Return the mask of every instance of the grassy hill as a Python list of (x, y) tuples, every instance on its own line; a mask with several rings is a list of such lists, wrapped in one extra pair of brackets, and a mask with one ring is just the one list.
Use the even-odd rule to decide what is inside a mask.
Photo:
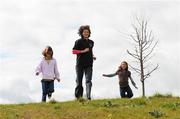
[(9, 105), (0, 105), (0, 119), (153, 119), (157, 118), (164, 119), (180, 119), (180, 98), (178, 97), (156, 95), (152, 97), (146, 98), (122, 99), (111, 99), (97, 100), (87, 101), (83, 99), (82, 99), (78, 101), (60, 102), (53, 101), (48, 103), (25, 104)]

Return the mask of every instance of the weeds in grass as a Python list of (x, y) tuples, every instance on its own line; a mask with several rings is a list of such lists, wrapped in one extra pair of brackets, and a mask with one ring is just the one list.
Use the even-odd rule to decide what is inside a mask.
[(60, 105), (55, 105), (54, 108), (55, 110), (59, 110), (61, 108)]
[(109, 107), (107, 108), (118, 106), (118, 104), (114, 103), (110, 102), (112, 101), (108, 101), (102, 104), (104, 105), (101, 106), (105, 107)]
[(130, 106), (135, 107), (142, 107), (146, 105), (147, 105), (147, 100), (144, 98), (140, 99), (136, 99), (132, 100), (132, 105)]
[(168, 93), (170, 94), (163, 94), (157, 93), (155, 94), (151, 97), (164, 98), (172, 98), (173, 97), (172, 94)]
[(156, 118), (159, 118), (163, 116), (164, 114), (161, 112), (155, 109), (151, 112), (149, 112), (150, 115)]
[(180, 103), (167, 103), (163, 105), (160, 107), (165, 108), (169, 108), (173, 110), (178, 110), (176, 109), (180, 107)]

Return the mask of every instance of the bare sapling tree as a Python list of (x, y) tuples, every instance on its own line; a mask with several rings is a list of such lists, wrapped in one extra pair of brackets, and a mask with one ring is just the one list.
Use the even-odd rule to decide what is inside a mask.
[(135, 66), (129, 66), (140, 76), (140, 80), (142, 83), (142, 95), (144, 98), (145, 94), (145, 80), (150, 77), (153, 72), (158, 69), (159, 65), (158, 64), (154, 66), (151, 64), (150, 63), (150, 59), (151, 59), (153, 55), (153, 51), (154, 51), (156, 46), (158, 42), (159, 41), (155, 40), (152, 30), (150, 30), (148, 25), (148, 21), (143, 18), (142, 19), (137, 17), (135, 18), (135, 22), (132, 24), (133, 30), (134, 33), (130, 34), (129, 35), (130, 40), (133, 40), (134, 46), (134, 48), (132, 52), (128, 50), (127, 49), (127, 53), (135, 59), (135, 62), (139, 65)]

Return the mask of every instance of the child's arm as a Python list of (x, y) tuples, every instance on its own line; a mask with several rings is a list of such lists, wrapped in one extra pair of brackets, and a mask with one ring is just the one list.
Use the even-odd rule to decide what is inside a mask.
[(54, 69), (55, 73), (55, 80), (56, 78), (58, 82), (60, 82), (59, 73), (56, 60), (55, 61), (55, 65)]
[(129, 77), (133, 86), (137, 89), (139, 88), (137, 87), (135, 82), (134, 81), (131, 76)]
[(42, 60), (41, 63), (37, 66), (35, 71), (37, 76), (38, 75), (42, 72)]
[(114, 74), (103, 74), (104, 77), (113, 77), (117, 75), (117, 73), (112, 73)]

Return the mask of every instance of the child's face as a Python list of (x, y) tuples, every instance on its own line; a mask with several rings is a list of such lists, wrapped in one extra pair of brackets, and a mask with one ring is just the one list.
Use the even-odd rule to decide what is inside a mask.
[(89, 33), (90, 35), (89, 30), (85, 29), (85, 31), (84, 29), (82, 34), (84, 38), (89, 38)]
[(51, 52), (47, 52), (46, 55), (46, 56), (49, 60), (51, 57)]
[(127, 68), (127, 67), (126, 63), (122, 62), (121, 65), (121, 67), (123, 70)]
[(47, 57), (51, 57), (50, 53), (47, 53), (46, 55)]

